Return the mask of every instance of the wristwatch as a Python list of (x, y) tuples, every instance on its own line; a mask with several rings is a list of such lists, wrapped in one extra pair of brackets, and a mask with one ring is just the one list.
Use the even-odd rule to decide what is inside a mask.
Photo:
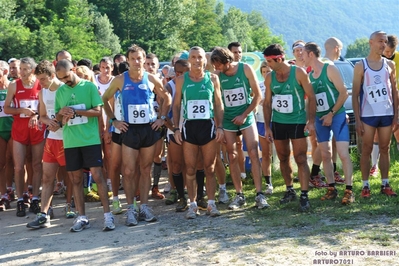
[(166, 116), (161, 116), (160, 119), (162, 120), (166, 120)]
[(111, 124), (118, 119), (114, 118), (116, 117), (112, 118), (109, 120), (109, 123)]

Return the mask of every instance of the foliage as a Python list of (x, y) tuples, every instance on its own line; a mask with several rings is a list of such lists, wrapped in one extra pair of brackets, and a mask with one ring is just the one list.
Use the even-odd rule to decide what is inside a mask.
[(223, 1), (215, 0), (41, 0), (0, 0), (2, 11), (0, 15), (0, 27), (2, 34), (0, 38), (0, 58), (6, 59), (13, 57), (30, 56), (38, 60), (47, 59), (52, 60), (55, 56), (56, 52), (62, 49), (68, 50), (72, 55), (74, 59), (89, 58), (95, 62), (104, 56), (119, 53), (134, 43), (140, 45), (149, 53), (156, 53), (161, 60), (168, 60), (175, 53), (196, 45), (208, 50), (215, 46), (225, 46), (230, 42), (239, 40), (248, 51), (261, 50), (267, 45), (273, 42), (282, 42), (281, 37), (272, 35), (267, 22), (259, 13), (253, 12), (248, 14), (237, 8), (231, 7), (225, 12)]
[(349, 45), (345, 56), (347, 58), (366, 57), (368, 57), (367, 56), (369, 52), (369, 39), (367, 38), (359, 38), (361, 39), (357, 39), (354, 43)]

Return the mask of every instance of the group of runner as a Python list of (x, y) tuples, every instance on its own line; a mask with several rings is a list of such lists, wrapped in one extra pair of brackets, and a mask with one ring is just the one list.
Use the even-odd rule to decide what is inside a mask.
[[(306, 212), (311, 207), (308, 195), (309, 186), (328, 189), (321, 200), (333, 200), (339, 195), (335, 184), (346, 184), (341, 203), (345, 205), (353, 203), (356, 198), (352, 189), (353, 166), (349, 156), (349, 132), (344, 104), (349, 94), (334, 63), (340, 56), (342, 42), (332, 36), (325, 43), (326, 57), (322, 59), (320, 46), (312, 42), (296, 41), (292, 47), (296, 60), (287, 61), (283, 47), (278, 44), (269, 45), (263, 52), (265, 59), (260, 68), (264, 81), (258, 82), (253, 67), (241, 61), (242, 53), (241, 45), (235, 42), (226, 47), (216, 47), (208, 54), (201, 47), (195, 46), (173, 58), (171, 67), (165, 67), (163, 74), (158, 73), (159, 62), (154, 54), (147, 54), (140, 46), (133, 45), (127, 49), (126, 56), (118, 55), (113, 60), (104, 57), (99, 64), (99, 74), (93, 75), (91, 61), (86, 59), (78, 62), (79, 66), (73, 65), (72, 56), (66, 51), (60, 51), (54, 63), (44, 60), (37, 64), (32, 58), (12, 59), (8, 62), (0, 61), (0, 80), (2, 100), (0, 146), (5, 152), (0, 157), (1, 174), (0, 178), (1, 210), (9, 209), (13, 196), (12, 182), (14, 177), (17, 196), (17, 216), (26, 216), (26, 206), (38, 216), (26, 226), (35, 229), (48, 227), (52, 216), (51, 203), (55, 176), (64, 174), (67, 188), (66, 217), (75, 219), (70, 230), (76, 232), (91, 226), (85, 212), (83, 181), (83, 169), (90, 170), (104, 213), (104, 231), (114, 230), (115, 224), (114, 215), (122, 213), (122, 205), (118, 193), (121, 174), (127, 203), (126, 226), (135, 226), (141, 220), (152, 222), (158, 220), (148, 204), (152, 168), (153, 172), (152, 198), (164, 199), (158, 188), (162, 165), (163, 137), (167, 138), (170, 194), (165, 204), (177, 203), (176, 212), (186, 211), (186, 219), (195, 219), (201, 209), (213, 218), (220, 215), (216, 202), (228, 204), (228, 208), (234, 210), (246, 205), (242, 182), (245, 175), (242, 147), (242, 137), (245, 142), (256, 192), (255, 205), (258, 209), (269, 208), (266, 196), (273, 193), (271, 174), (271, 150), (274, 143), (286, 189), (281, 204), (297, 200), (297, 195), (293, 187), (293, 173), (290, 161), (291, 147), (298, 170), (300, 186), (299, 209)], [(380, 151), (379, 167), (382, 180), (381, 193), (391, 196), (396, 196), (388, 181), (390, 135), (397, 129), (397, 112), (396, 69), (392, 59), (397, 54), (392, 52), (389, 59), (384, 58), (389, 37), (385, 32), (377, 31), (370, 36), (370, 55), (355, 65), (352, 98), (357, 132), (362, 138), (361, 170), (363, 181), (362, 197), (370, 197), (370, 159), (376, 130)], [(226, 191), (225, 168), (224, 163), (228, 164), (236, 193), (231, 202)], [(345, 180), (337, 172), (333, 150), (340, 156)], [(309, 168), (307, 157), (307, 136), (312, 144), (313, 166)], [(25, 178), (25, 165), (31, 165), (33, 179), (27, 182)], [(111, 210), (108, 200), (107, 178), (113, 193)], [(327, 184), (322, 181), (320, 170), (321, 161)], [(262, 175), (267, 183), (264, 191), (262, 185)], [(76, 210), (71, 209), (72, 193)], [(32, 193), (28, 194), (28, 184), (32, 184)], [(259, 144), (262, 151), (262, 161), (259, 157)], [(207, 201), (203, 197), (206, 184)], [(11, 70), (14, 63), (19, 70)], [(219, 194), (216, 200), (217, 182)]]

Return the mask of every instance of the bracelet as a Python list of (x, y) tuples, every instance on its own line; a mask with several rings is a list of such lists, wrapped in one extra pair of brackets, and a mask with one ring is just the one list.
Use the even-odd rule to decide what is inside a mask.
[(173, 133), (174, 133), (179, 130), (180, 132), (180, 128), (175, 128), (173, 129)]
[(63, 127), (62, 123), (63, 122), (59, 121), (57, 122), (61, 129)]
[(219, 129), (224, 130), (223, 127), (219, 126), (216, 128)]

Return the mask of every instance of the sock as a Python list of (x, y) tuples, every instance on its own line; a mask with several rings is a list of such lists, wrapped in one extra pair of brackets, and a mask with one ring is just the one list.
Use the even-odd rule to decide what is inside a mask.
[(244, 194), (241, 192), (236, 192), (236, 196), (237, 195), (241, 197), (244, 197)]
[(215, 200), (208, 200), (208, 206), (212, 204), (215, 204)]
[(32, 202), (34, 200), (38, 200), (38, 197), (37, 196), (33, 196), (32, 198)]
[(266, 184), (271, 185), (272, 185), (271, 180), (271, 176), (264, 176), (266, 183)]
[(329, 183), (329, 185), (328, 183), (329, 187), (334, 187), (335, 189), (335, 183)]
[(246, 179), (247, 177), (246, 173), (244, 172), (245, 173), (241, 173), (241, 177), (242, 179)]
[(346, 185), (346, 190), (352, 190), (352, 185)]
[(389, 179), (382, 179), (382, 185), (385, 186), (389, 185)]
[(197, 188), (197, 201), (203, 198), (204, 187), (204, 183), (205, 175), (204, 170), (197, 170), (196, 174)]
[(22, 201), (23, 201), (23, 198), (18, 198), (17, 202)]
[(173, 173), (172, 175), (175, 186), (178, 194), (178, 198), (184, 198), (184, 185), (183, 174), (181, 173), (175, 174)]
[(118, 196), (114, 196), (113, 199), (113, 201), (118, 201), (119, 199), (119, 197)]
[(370, 188), (368, 180), (363, 180), (363, 188), (366, 187)]
[(111, 212), (106, 212), (108, 213), (104, 213), (104, 218), (108, 217), (112, 217), (113, 216)]
[(301, 197), (308, 197), (308, 191), (306, 190), (301, 190)]
[(373, 145), (373, 149), (371, 155), (371, 160), (372, 166), (376, 166), (377, 164), (378, 159), (379, 155), (379, 148), (378, 143), (374, 143)]
[(161, 174), (162, 168), (162, 164), (160, 163), (155, 163), (154, 161), (153, 176), (153, 186), (158, 186), (159, 181)]
[(286, 190), (289, 191), (289, 190), (293, 190), (293, 186), (286, 186)]
[(263, 195), (263, 192), (258, 192), (257, 191), (256, 196), (261, 195)]
[(334, 174), (337, 170), (337, 166), (336, 163), (333, 163), (333, 168)]
[(194, 208), (197, 208), (197, 202), (195, 201), (191, 202), (190, 201), (190, 206)]
[(313, 164), (312, 166), (311, 173), (311, 177), (316, 176), (319, 174), (320, 170), (320, 165), (317, 165)]
[(219, 184), (219, 189), (224, 190), (226, 190), (226, 183), (222, 184)]
[(397, 143), (397, 148), (399, 152), (399, 143)]

